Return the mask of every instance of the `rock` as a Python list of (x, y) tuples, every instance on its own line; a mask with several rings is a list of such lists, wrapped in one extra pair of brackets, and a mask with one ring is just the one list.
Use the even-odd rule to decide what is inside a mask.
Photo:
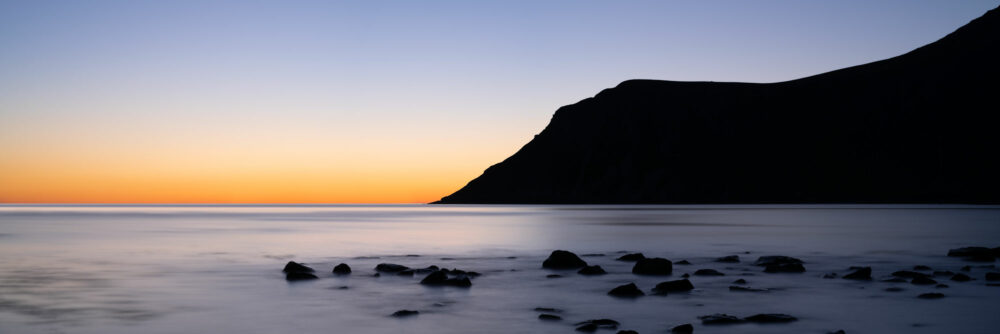
[(588, 253), (590, 254), (585, 254), (579, 255), (582, 257), (601, 257), (605, 256), (605, 254), (597, 253)]
[(405, 269), (407, 270), (400, 271), (395, 274), (398, 276), (406, 276), (410, 277), (414, 276), (415, 272), (415, 270), (413, 269)]
[(923, 277), (917, 277), (912, 279), (910, 283), (916, 285), (931, 285), (936, 284), (938, 283), (934, 280), (929, 278)]
[(740, 261), (738, 256), (736, 255), (731, 255), (729, 256), (721, 257), (716, 259), (715, 262), (730, 263), (739, 263)]
[(895, 283), (906, 283), (907, 281), (903, 278), (897, 277), (893, 277), (895, 278), (885, 279), (880, 282)]
[(606, 272), (603, 268), (598, 265), (593, 265), (595, 266), (587, 266), (583, 268), (578, 271), (578, 274), (585, 275), (601, 275), (606, 274)]
[(435, 265), (432, 265), (425, 268), (417, 269), (413, 270), (415, 274), (427, 274), (436, 271), (440, 270), (440, 268)]
[(791, 322), (799, 320), (792, 316), (784, 314), (758, 314), (743, 319), (749, 322), (760, 323), (784, 323)]
[(986, 286), (988, 286), (995, 287), (1000, 286), (1000, 283), (987, 283)]
[(702, 324), (707, 325), (711, 325), (734, 324), (742, 323), (745, 321), (737, 317), (726, 314), (714, 314), (710, 315), (701, 316), (697, 317), (702, 321)]
[(958, 282), (966, 282), (971, 280), (973, 279), (969, 276), (961, 273), (958, 273), (951, 277), (950, 280)]
[(387, 263), (379, 263), (375, 268), (376, 272), (393, 273), (398, 273), (408, 270), (410, 268), (402, 265)]
[(747, 284), (747, 281), (744, 279), (738, 279), (732, 282), (734, 284)]
[(836, 331), (826, 333), (828, 334), (845, 334), (847, 333), (843, 330), (838, 330)]
[(684, 274), (680, 277), (685, 278), (689, 278), (691, 275), (687, 273)]
[(545, 277), (549, 279), (557, 278), (561, 278), (563, 277), (562, 275), (554, 274), (545, 275), (547, 276)]
[(395, 312), (390, 316), (395, 317), (407, 317), (414, 316), (419, 314), (419, 311), (413, 310), (407, 310), (403, 309), (405, 310), (399, 310)]
[(940, 288), (938, 289), (945, 288), (949, 288), (950, 286), (946, 284), (938, 284), (934, 287), (936, 288)]
[(615, 260), (619, 261), (634, 262), (642, 259), (646, 259), (643, 253), (630, 253), (632, 254), (627, 254), (619, 257)]
[(686, 279), (680, 280), (666, 281), (657, 284), (652, 290), (654, 293), (661, 294), (665, 294), (669, 292), (680, 292), (689, 291), (695, 288), (690, 281)]
[(621, 330), (616, 333), (617, 334), (637, 334), (639, 333), (633, 330)]
[(985, 275), (986, 282), (987, 281), (996, 281), (1000, 280), (1000, 273), (996, 272), (987, 272)]
[(632, 269), (632, 273), (643, 275), (670, 275), (672, 272), (672, 262), (663, 258), (647, 258), (638, 260)]
[(891, 292), (898, 292), (905, 291), (905, 289), (898, 287), (891, 287), (884, 289), (884, 291)]
[(947, 256), (952, 257), (961, 257), (968, 261), (983, 262), (993, 262), (996, 257), (994, 250), (986, 247), (962, 247), (964, 248), (953, 249), (949, 250)]
[(766, 266), (764, 272), (769, 273), (801, 273), (806, 271), (802, 264), (794, 263), (785, 263), (783, 264), (775, 264)]
[(678, 334), (689, 334), (693, 333), (693, 326), (690, 324), (684, 324), (682, 325), (676, 326), (671, 329), (671, 333)]
[(374, 273), (372, 276), (377, 278), (378, 277), (382, 276), (381, 275), (380, 273)]
[(628, 284), (619, 286), (609, 291), (607, 294), (613, 296), (618, 297), (633, 298), (646, 295), (633, 283)]
[(681, 265), (690, 265), (692, 264), (688, 261), (686, 260), (682, 260), (677, 262), (674, 264)]
[(962, 271), (968, 272), (971, 271), (971, 266), (966, 265), (959, 269)]
[(430, 273), (419, 284), (434, 286), (444, 286), (467, 287), (471, 287), (471, 281), (466, 275), (459, 275), (450, 279), (445, 271), (439, 271), (441, 270)]
[(541, 307), (538, 307), (534, 308), (534, 311), (539, 312), (558, 313), (560, 313), (563, 311), (562, 310), (554, 308)]
[(805, 264), (802, 260), (796, 258), (785, 256), (760, 256), (757, 261), (754, 262), (754, 265), (759, 266), (766, 266), (788, 264)]
[(289, 261), (283, 269), (283, 273), (310, 273), (314, 272), (314, 269), (299, 263), (293, 261)]
[(891, 274), (891, 275), (896, 277), (911, 278), (915, 278), (919, 277), (926, 278), (930, 278), (931, 276), (927, 274), (911, 271), (896, 271)]
[(545, 313), (537, 315), (539, 320), (552, 321), (558, 321), (563, 319), (560, 316), (551, 314), (543, 314)]
[(576, 331), (585, 332), (595, 332), (598, 328), (598, 326), (594, 324), (585, 324), (580, 326), (575, 329)]
[(563, 250), (555, 250), (550, 255), (543, 263), (543, 268), (554, 269), (575, 269), (587, 266), (587, 263), (575, 254), (571, 252)]
[(713, 269), (700, 269), (696, 271), (695, 271), (693, 275), (698, 276), (724, 276), (725, 274), (720, 272)]
[(928, 266), (922, 265), (915, 265), (912, 270), (926, 271), (930, 271), (933, 269)]
[(924, 299), (939, 299), (944, 297), (944, 294), (938, 293), (925, 293), (918, 295), (917, 298)]
[(835, 273), (827, 273), (822, 276), (822, 278), (827, 279), (833, 279), (837, 277), (838, 275)]
[(574, 324), (579, 327), (576, 328), (577, 331), (592, 332), (596, 331), (598, 329), (610, 329), (614, 330), (620, 325), (617, 321), (609, 319), (594, 319)]
[(290, 272), (286, 274), (286, 281), (298, 281), (318, 279), (316, 275), (306, 272)]
[(864, 267), (858, 269), (851, 273), (844, 276), (843, 275), (843, 279), (860, 280), (872, 280), (871, 274), (872, 270), (871, 267)]
[(753, 288), (747, 287), (733, 286), (729, 286), (729, 290), (732, 292), (768, 292), (768, 290), (766, 289)]
[(935, 276), (951, 276), (955, 274), (954, 272), (945, 270), (947, 271), (934, 271), (933, 274)]
[(339, 264), (333, 268), (332, 272), (333, 274), (342, 275), (350, 274), (352, 271), (350, 267), (346, 264), (345, 263), (341, 263)]

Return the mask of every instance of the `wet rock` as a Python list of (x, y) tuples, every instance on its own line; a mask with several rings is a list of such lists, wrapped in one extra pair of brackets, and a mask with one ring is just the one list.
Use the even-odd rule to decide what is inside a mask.
[(764, 272), (769, 273), (801, 273), (806, 271), (802, 264), (794, 263), (785, 263), (783, 264), (775, 264), (766, 266)]
[(543, 314), (545, 313), (537, 315), (539, 320), (552, 321), (558, 321), (563, 319), (560, 316), (551, 314)]
[(637, 334), (639, 333), (633, 330), (621, 330), (616, 333), (617, 334)]
[(962, 247), (964, 248), (952, 249), (946, 254), (950, 257), (961, 257), (967, 261), (984, 262), (993, 262), (996, 257), (994, 250), (986, 247)]
[(605, 254), (595, 253), (588, 253), (590, 254), (585, 254), (579, 255), (582, 257), (601, 257), (605, 256)]
[(725, 274), (713, 269), (700, 269), (696, 271), (695, 271), (693, 275), (698, 276), (724, 276)]
[(449, 278), (445, 272), (440, 270), (431, 273), (422, 280), (421, 280), (420, 284), (424, 285), (437, 286), (471, 287), (471, 280), (466, 275), (459, 275), (455, 277)]
[(987, 283), (986, 286), (988, 286), (995, 287), (1000, 286), (1000, 283)]
[(339, 264), (333, 268), (332, 272), (333, 274), (342, 275), (350, 274), (352, 271), (350, 267), (346, 264), (345, 263), (341, 263)]
[(602, 275), (607, 273), (603, 268), (598, 265), (593, 265), (595, 266), (587, 266), (583, 268), (578, 271), (578, 274), (585, 275)]
[(729, 290), (732, 292), (768, 292), (768, 290), (766, 289), (755, 288), (747, 287), (733, 286), (729, 286)]
[(286, 280), (291, 282), (292, 281), (299, 281), (310, 280), (319, 279), (316, 275), (306, 272), (290, 272), (286, 274)]
[(939, 289), (944, 288), (949, 288), (950, 286), (946, 284), (938, 284), (934, 287)]
[(410, 277), (414, 276), (415, 272), (415, 270), (413, 269), (405, 269), (407, 270), (400, 271), (395, 274), (398, 276), (406, 276)]
[(576, 328), (577, 331), (592, 332), (598, 329), (610, 329), (614, 330), (620, 325), (617, 321), (609, 319), (594, 319), (574, 324), (579, 327)]
[(707, 325), (712, 325), (735, 324), (742, 323), (745, 321), (737, 317), (726, 314), (714, 314), (710, 315), (701, 316), (697, 317), (702, 321), (702, 324)]
[(944, 297), (944, 294), (940, 293), (925, 293), (918, 295), (917, 298), (924, 299), (939, 299)]
[(379, 272), (388, 273), (397, 273), (409, 270), (409, 267), (397, 264), (385, 263), (380, 263), (375, 267), (375, 271)]
[(836, 331), (826, 333), (828, 334), (845, 334), (847, 333), (843, 330), (838, 330)]
[(959, 269), (962, 271), (968, 272), (971, 271), (971, 266), (966, 265)]
[(432, 265), (425, 268), (415, 269), (413, 270), (415, 274), (427, 274), (436, 271), (440, 270), (440, 268), (435, 265)]
[(736, 255), (732, 255), (728, 256), (722, 257), (715, 259), (715, 262), (728, 263), (739, 263), (740, 261), (739, 257)]
[(543, 268), (554, 269), (575, 269), (587, 266), (587, 263), (575, 254), (571, 252), (563, 250), (555, 250), (550, 255), (543, 263)]
[(581, 332), (596, 332), (598, 328), (598, 326), (594, 324), (585, 324), (576, 328), (575, 330)]
[(616, 297), (633, 298), (646, 295), (633, 283), (628, 284), (619, 286), (609, 291), (607, 294)]
[(898, 277), (894, 277), (894, 278), (885, 279), (880, 282), (895, 283), (906, 283), (907, 281), (906, 279)]
[(924, 265), (915, 265), (912, 270), (921, 271), (931, 271), (932, 269), (931, 267)]
[(732, 282), (734, 284), (747, 284), (747, 281), (744, 279), (738, 279)]
[(546, 278), (551, 279), (557, 278), (561, 278), (563, 277), (562, 275), (554, 274), (549, 274), (551, 275), (546, 275)]
[(935, 276), (951, 276), (955, 274), (954, 272), (950, 271), (934, 271), (933, 274)]
[(676, 334), (689, 334), (693, 333), (693, 326), (690, 324), (684, 324), (682, 325), (676, 326), (671, 329), (671, 333)]
[(619, 261), (634, 262), (642, 259), (646, 259), (643, 253), (632, 253), (630, 254), (626, 254), (617, 258), (616, 260)]
[(632, 269), (632, 273), (643, 275), (670, 275), (672, 272), (672, 261), (662, 258), (647, 258), (638, 260)]
[(755, 323), (784, 323), (791, 322), (799, 320), (792, 316), (784, 314), (759, 314), (747, 317), (744, 320)]
[(661, 294), (665, 294), (671, 292), (685, 292), (694, 289), (693, 285), (690, 281), (686, 279), (680, 280), (666, 281), (657, 284), (652, 290), (654, 293)]
[(891, 274), (891, 275), (896, 277), (911, 278), (915, 278), (919, 277), (926, 278), (930, 278), (931, 276), (927, 274), (911, 271), (896, 271)]
[(986, 282), (987, 281), (996, 281), (1000, 280), (1000, 273), (996, 272), (987, 272), (985, 275)]
[(950, 280), (958, 282), (966, 282), (971, 280), (973, 279), (969, 276), (961, 273), (960, 273), (953, 275), (950, 279)]
[(377, 278), (378, 277), (382, 276), (381, 275), (380, 273), (374, 273), (372, 276)]
[(805, 264), (802, 260), (796, 258), (785, 256), (761, 256), (754, 263), (754, 265), (761, 266), (767, 266), (787, 264)]
[(843, 275), (843, 279), (859, 280), (872, 280), (871, 274), (872, 270), (870, 266), (857, 269), (853, 272), (844, 276)]
[(675, 262), (675, 264), (680, 265), (691, 265), (691, 263), (689, 261), (685, 260), (681, 260), (677, 262)]
[(283, 269), (283, 273), (310, 273), (314, 272), (314, 269), (310, 267), (304, 265), (293, 261), (289, 261)]
[(407, 310), (403, 309), (405, 310), (399, 310), (394, 313), (390, 316), (399, 318), (406, 317), (415, 316), (419, 314), (419, 311), (413, 310)]
[(554, 308), (541, 307), (538, 307), (534, 308), (534, 311), (539, 312), (556, 313), (560, 313), (563, 311), (562, 310)]
[(938, 283), (934, 280), (929, 278), (923, 277), (916, 277), (911, 280), (910, 283), (916, 285), (931, 285), (936, 284)]
[(898, 287), (891, 287), (884, 289), (884, 291), (891, 292), (898, 292), (905, 291), (905, 289)]
[(827, 273), (822, 276), (822, 278), (827, 279), (833, 279), (837, 277), (838, 275), (835, 273)]
[(680, 277), (685, 278), (689, 278), (691, 275), (687, 273), (684, 274)]

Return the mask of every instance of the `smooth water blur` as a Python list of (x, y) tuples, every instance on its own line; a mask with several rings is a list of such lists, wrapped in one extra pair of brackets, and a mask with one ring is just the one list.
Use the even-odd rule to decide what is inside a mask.
[[(239, 206), (17, 206), (0, 206), (0, 333), (122, 333), (237, 332), (241, 333), (312, 332), (394, 333), (573, 333), (572, 323), (594, 318), (612, 318), (641, 333), (662, 332), (677, 324), (694, 323), (698, 332), (823, 333), (843, 328), (849, 333), (935, 333), (939, 332), (990, 333), (1000, 287), (985, 286), (984, 273), (996, 268), (976, 267), (969, 273), (976, 281), (961, 283), (935, 276), (950, 288), (877, 282), (891, 272), (919, 265), (958, 272), (963, 265), (986, 266), (944, 256), (948, 249), (971, 245), (1000, 246), (1000, 208), (979, 206), (469, 206), (461, 205)], [(417, 284), (422, 277), (371, 276), (374, 265), (384, 262), (424, 267), (432, 264), (481, 272), (471, 288), (429, 288)], [(633, 282), (646, 291), (659, 282), (702, 268), (713, 268), (727, 273), (721, 277), (693, 277), (694, 292), (627, 300), (612, 298), (604, 294), (617, 285)], [(567, 271), (563, 278), (545, 279), (552, 271), (540, 269), (541, 262), (553, 248), (594, 255), (583, 258), (608, 270), (609, 275), (586, 277)], [(631, 263), (613, 261), (624, 250), (691, 262), (693, 266), (676, 266), (672, 277), (637, 276), (630, 273)], [(743, 316), (766, 312), (787, 313), (801, 318), (797, 323), (775, 325), (700, 326), (698, 315), (721, 313)], [(791, 255), (807, 261), (805, 274), (765, 274), (750, 263), (760, 255)], [(288, 284), (280, 270), (289, 259), (316, 267), (320, 280)], [(826, 272), (844, 273), (853, 265), (873, 266), (876, 282), (820, 278)], [(733, 293), (727, 288), (737, 277), (749, 280), (749, 286), (774, 289), (766, 293)], [(534, 307), (555, 307), (563, 310), (563, 322), (539, 322)], [(329, 269), (344, 261), (355, 270), (350, 277), (333, 277)], [(399, 308), (421, 310), (420, 316), (404, 319), (387, 317)], [(713, 263), (715, 257), (740, 254), (742, 264)], [(924, 292), (943, 292), (947, 298), (933, 301), (914, 298)], [(903, 292), (885, 292), (890, 285), (905, 288)]]

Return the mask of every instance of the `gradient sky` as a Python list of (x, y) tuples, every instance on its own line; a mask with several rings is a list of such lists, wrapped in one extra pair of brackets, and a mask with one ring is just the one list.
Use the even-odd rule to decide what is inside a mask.
[(0, 1), (0, 203), (111, 203), (408, 203), (433, 201), (458, 189), (489, 166), (509, 156), (544, 128), (554, 111), (631, 78), (768, 82), (787, 80), (895, 56), (938, 39), (999, 4), (996, 0), (790, 1), (476, 1)]

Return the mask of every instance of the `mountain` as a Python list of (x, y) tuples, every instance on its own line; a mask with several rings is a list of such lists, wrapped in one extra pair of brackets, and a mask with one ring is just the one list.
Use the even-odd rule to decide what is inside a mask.
[(434, 203), (935, 203), (1000, 203), (1000, 116), (1000, 8), (994, 9), (936, 42), (897, 57), (786, 82), (764, 84), (630, 80), (577, 103), (559, 108), (546, 128), (514, 155), (491, 167), (460, 190)]

